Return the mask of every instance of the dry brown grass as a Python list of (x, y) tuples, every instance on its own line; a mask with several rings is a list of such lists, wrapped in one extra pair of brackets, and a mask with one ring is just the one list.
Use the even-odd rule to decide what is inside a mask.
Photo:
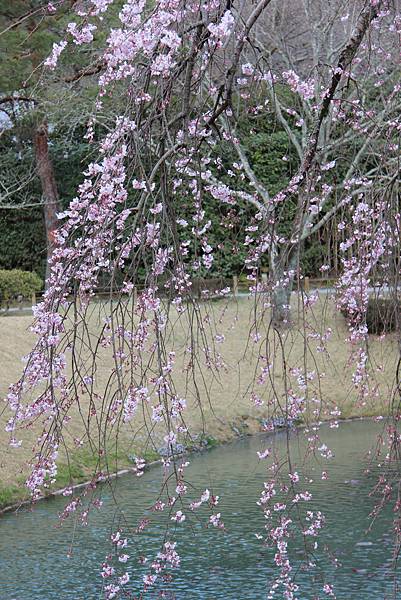
[[(364, 405), (358, 403), (357, 393), (351, 381), (352, 367), (349, 363), (350, 348), (344, 341), (347, 335), (344, 319), (337, 311), (332, 300), (324, 295), (312, 311), (303, 319), (302, 310), (295, 299), (293, 315), (298, 315), (295, 326), (279, 335), (270, 330), (268, 344), (265, 339), (269, 324), (267, 317), (261, 318), (259, 310), (250, 300), (243, 298), (230, 302), (217, 301), (202, 307), (202, 320), (208, 316), (216, 324), (215, 331), (225, 335), (225, 342), (218, 349), (222, 353), (226, 367), (216, 378), (201, 363), (196, 384), (188, 379), (183, 367), (185, 361), (183, 350), (187, 346), (190, 327), (187, 321), (173, 318), (173, 324), (169, 331), (167, 346), (178, 353), (174, 381), (178, 393), (187, 398), (188, 407), (185, 413), (185, 422), (191, 432), (197, 434), (204, 433), (218, 440), (227, 440), (238, 431), (258, 431), (262, 419), (280, 414), (280, 406), (286, 401), (283, 362), (307, 371), (315, 371), (321, 375), (311, 386), (306, 399), (306, 419), (316, 420), (330, 418), (330, 410), (337, 406), (342, 410), (342, 417), (388, 414), (393, 389), (395, 368), (398, 357), (396, 337), (392, 334), (382, 338), (371, 336), (369, 340), (372, 386), (377, 386), (376, 394)], [(19, 379), (23, 366), (21, 356), (28, 353), (34, 340), (29, 330), (31, 316), (13, 316), (0, 319), (0, 390), (2, 397), (6, 396), (8, 384)], [(117, 426), (107, 441), (107, 446), (112, 449), (115, 462), (111, 469), (124, 465), (127, 454), (133, 454), (138, 449), (150, 449), (149, 438), (153, 440), (153, 450), (161, 445), (162, 430), (157, 428), (149, 435), (150, 418), (145, 412), (133, 422), (119, 428), (119, 442), (117, 447)], [(9, 412), (5, 409), (0, 417), (0, 487), (12, 484), (24, 477), (34, 441), (40, 428), (24, 432), (19, 437), (24, 443), (20, 449), (11, 449), (8, 445), (9, 435), (3, 430)], [(115, 379), (110, 382), (113, 366), (110, 351), (101, 350), (96, 377), (96, 389), (100, 398), (113, 396), (117, 385)], [(76, 406), (72, 412), (73, 418), (66, 429), (65, 444), (70, 451), (74, 446), (74, 439), (83, 437), (87, 415), (84, 396), (80, 404), (81, 415)], [(259, 354), (266, 355), (273, 364), (268, 381), (264, 386), (253, 386), (264, 401), (263, 407), (256, 407), (250, 400), (253, 383), (260, 370), (257, 358)], [(94, 342), (98, 337), (100, 329), (99, 307), (94, 307), (89, 326), (89, 338)], [(321, 342), (307, 336), (315, 331), (320, 333), (328, 328), (332, 328), (332, 336), (326, 344), (326, 352), (316, 351)], [(261, 339), (256, 343), (249, 337), (250, 327), (255, 319), (255, 314), (260, 326)], [(105, 443), (97, 437), (99, 433), (95, 426), (90, 432), (95, 449)], [(297, 391), (296, 377), (289, 375), (285, 384)], [(87, 460), (83, 475), (94, 466), (93, 460)], [(87, 459), (90, 449), (84, 449)], [(66, 461), (65, 450), (62, 461)]]

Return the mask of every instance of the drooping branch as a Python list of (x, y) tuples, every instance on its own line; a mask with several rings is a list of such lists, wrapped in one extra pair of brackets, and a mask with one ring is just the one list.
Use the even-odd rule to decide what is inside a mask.
[(31, 97), (22, 96), (16, 95), (12, 95), (14, 96), (7, 96), (0, 98), (0, 105), (8, 103), (24, 102), (29, 103), (38, 104), (37, 100)]
[(223, 118), (224, 127), (227, 133), (230, 137), (232, 143), (237, 153), (246, 174), (251, 184), (255, 189), (262, 199), (264, 204), (264, 209), (267, 210), (270, 204), (270, 195), (267, 189), (260, 181), (255, 174), (252, 168), (246, 155), (245, 149), (242, 146), (238, 138), (236, 137), (235, 132), (230, 132), (227, 120)]
[(277, 96), (274, 92), (273, 86), (268, 85), (268, 89), (270, 96), (272, 100), (276, 115), (279, 122), (283, 127), (295, 149), (297, 153), (300, 160), (302, 160), (303, 155), (302, 148), (294, 132), (289, 125), (287, 121), (284, 117), (282, 107), (280, 102)]
[(333, 71), (332, 79), (319, 109), (310, 135), (305, 149), (299, 170), (288, 187), (280, 193), (281, 202), (294, 192), (294, 182), (298, 189), (304, 181), (312, 166), (317, 153), (319, 136), (322, 124), (327, 116), (331, 105), (343, 74), (350, 65), (358, 50), (372, 21), (376, 18), (383, 2), (380, 0), (374, 7), (369, 3), (361, 13), (357, 23), (349, 40), (341, 53), (336, 66)]
[(217, 98), (215, 108), (207, 123), (209, 127), (213, 126), (221, 114), (230, 106), (232, 97), (233, 85), (239, 62), (241, 58), (246, 41), (253, 27), (264, 10), (270, 4), (271, 0), (260, 0), (248, 18), (234, 50), (234, 56), (230, 66), (225, 75), (224, 82), (220, 88), (220, 92)]
[(83, 78), (89, 76), (95, 75), (99, 73), (104, 69), (105, 65), (104, 61), (101, 61), (93, 65), (90, 65), (80, 69), (73, 74), (64, 78), (65, 83), (73, 83), (79, 81)]

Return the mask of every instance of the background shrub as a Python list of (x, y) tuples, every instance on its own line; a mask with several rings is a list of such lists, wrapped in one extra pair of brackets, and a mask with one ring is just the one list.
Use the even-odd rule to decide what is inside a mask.
[(394, 331), (397, 325), (397, 317), (401, 322), (401, 301), (393, 298), (384, 298), (370, 297), (368, 303), (366, 318), (366, 322), (369, 333), (380, 334), (387, 332)]
[(15, 269), (10, 270), (0, 270), (0, 306), (6, 305), (14, 299), (21, 298), (30, 298), (32, 294), (40, 291), (43, 287), (43, 283), (40, 277), (36, 273)]

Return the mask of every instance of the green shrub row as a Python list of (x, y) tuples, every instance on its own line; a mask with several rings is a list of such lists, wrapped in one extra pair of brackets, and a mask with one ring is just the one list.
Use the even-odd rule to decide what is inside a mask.
[(17, 299), (31, 298), (33, 294), (38, 292), (42, 289), (43, 285), (41, 278), (34, 272), (23, 271), (18, 269), (13, 269), (11, 270), (0, 270), (0, 306), (8, 305), (12, 300)]

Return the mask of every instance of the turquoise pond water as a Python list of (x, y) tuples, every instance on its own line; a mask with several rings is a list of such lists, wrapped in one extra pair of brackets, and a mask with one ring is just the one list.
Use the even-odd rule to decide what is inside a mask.
[[(147, 570), (137, 562), (139, 556), (153, 558), (160, 548), (160, 538), (169, 522), (181, 559), (181, 566), (168, 586), (169, 598), (203, 600), (261, 600), (267, 598), (267, 589), (275, 574), (272, 568), (272, 553), (256, 538), (255, 533), (263, 532), (264, 518), (261, 510), (256, 504), (265, 479), (266, 461), (257, 461), (256, 452), (273, 445), (279, 453), (285, 448), (286, 433), (268, 437), (247, 438), (200, 455), (191, 456), (186, 479), (196, 488), (188, 494), (197, 499), (201, 491), (208, 488), (221, 497), (218, 509), (226, 526), (226, 532), (204, 527), (209, 515), (201, 509), (197, 520), (187, 509), (188, 520), (175, 528), (166, 513), (155, 513), (148, 510), (158, 496), (162, 474), (161, 466), (152, 468), (140, 479), (128, 475), (115, 480), (112, 489), (107, 485), (102, 486), (103, 509), (92, 514), (89, 527), (82, 527), (71, 520), (58, 527), (58, 515), (67, 500), (61, 497), (38, 503), (33, 510), (22, 509), (16, 514), (7, 514), (0, 519), (0, 600), (94, 600), (102, 597), (101, 563), (110, 551), (109, 536), (122, 522), (113, 497), (117, 499), (128, 527), (134, 527), (145, 516), (151, 519), (150, 525), (126, 550), (132, 557), (125, 565), (132, 578), (127, 588), (139, 594), (141, 587), (137, 582)], [(299, 600), (327, 599), (322, 590), (323, 580), (334, 583), (337, 598), (343, 600), (375, 600), (399, 597), (392, 559), (393, 541), (391, 536), (392, 508), (388, 505), (367, 533), (371, 520), (368, 516), (376, 501), (368, 495), (377, 480), (378, 470), (367, 455), (381, 429), (380, 425), (369, 422), (342, 423), (338, 429), (322, 428), (321, 438), (335, 453), (331, 462), (320, 458), (312, 459), (303, 467), (305, 432), (291, 433), (290, 446), (293, 460), (299, 473), (313, 480), (307, 487), (314, 494), (309, 508), (324, 511), (326, 524), (320, 536), (317, 567), (309, 572), (303, 569), (303, 546), (294, 539), (290, 545), (290, 557), (295, 567), (295, 579), (300, 588), (296, 596)], [(320, 480), (323, 468), (330, 474), (327, 481)], [(157, 592), (145, 594), (144, 598), (157, 598)], [(283, 598), (279, 591), (274, 598)]]

